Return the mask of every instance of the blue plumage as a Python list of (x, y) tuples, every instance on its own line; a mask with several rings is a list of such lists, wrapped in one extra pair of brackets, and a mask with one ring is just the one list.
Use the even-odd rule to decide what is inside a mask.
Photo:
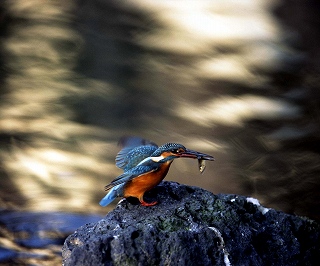
[(104, 207), (111, 203), (112, 201), (118, 197), (124, 196), (123, 195), (123, 190), (127, 182), (134, 178), (135, 177), (154, 171), (158, 169), (158, 165), (153, 163), (152, 164), (147, 161), (143, 164), (145, 165), (140, 165), (136, 166), (119, 176), (115, 179), (108, 185), (104, 189), (109, 190), (108, 194), (101, 200), (99, 204)]
[[(172, 162), (176, 158), (182, 157), (202, 160), (214, 160), (212, 156), (194, 151), (186, 149), (183, 145), (175, 143), (167, 143), (159, 147), (154, 143), (138, 137), (128, 137), (120, 139), (120, 143), (123, 147), (117, 155), (116, 158), (116, 166), (124, 170), (124, 173), (117, 177), (109, 184), (105, 188), (108, 193), (100, 202), (100, 206), (106, 206), (118, 197), (130, 196), (138, 197), (142, 205), (149, 207), (157, 203), (146, 203), (143, 199), (143, 195), (145, 191), (150, 189), (160, 183), (167, 173)], [(132, 180), (141, 177), (140, 182), (129, 182)], [(148, 184), (144, 183), (141, 187), (141, 179)], [(133, 189), (132, 191), (133, 186), (137, 186)], [(131, 192), (126, 192), (131, 189)], [(141, 190), (142, 187), (145, 190)]]
[(117, 154), (116, 159), (116, 166), (126, 171), (134, 167), (140, 163), (143, 160), (151, 155), (156, 149), (157, 151), (157, 146), (145, 145), (147, 146), (140, 146), (132, 148), (133, 147), (126, 147), (124, 148)]
[(123, 184), (122, 184), (112, 187), (108, 193), (99, 203), (102, 207), (104, 207), (108, 205), (114, 200), (122, 194), (121, 190), (123, 189)]

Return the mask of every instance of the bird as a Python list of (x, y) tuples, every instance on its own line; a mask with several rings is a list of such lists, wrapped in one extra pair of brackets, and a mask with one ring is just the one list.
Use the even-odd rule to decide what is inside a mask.
[(173, 160), (177, 158), (189, 158), (196, 159), (204, 165), (202, 162), (205, 160), (213, 161), (214, 157), (213, 156), (185, 148), (182, 144), (169, 142), (158, 147), (156, 144), (150, 141), (139, 137), (132, 136), (130, 137), (124, 137), (120, 139), (119, 144), (123, 147), (116, 156), (116, 166), (124, 170), (123, 174), (117, 177), (109, 184), (105, 186), (105, 190), (108, 191), (107, 195), (98, 203), (103, 207), (107, 206), (118, 197), (128, 198), (129, 197), (134, 197), (139, 199), (142, 206), (154, 206), (159, 202), (155, 201), (149, 203), (143, 200), (144, 193), (150, 190), (159, 184), (166, 176)]

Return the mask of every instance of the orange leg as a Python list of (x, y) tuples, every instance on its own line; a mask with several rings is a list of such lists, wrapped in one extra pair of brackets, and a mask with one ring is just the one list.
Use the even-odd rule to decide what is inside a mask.
[(143, 196), (142, 194), (139, 198), (139, 200), (142, 206), (153, 206), (157, 204), (159, 202), (155, 201), (150, 203), (148, 203), (143, 200)]

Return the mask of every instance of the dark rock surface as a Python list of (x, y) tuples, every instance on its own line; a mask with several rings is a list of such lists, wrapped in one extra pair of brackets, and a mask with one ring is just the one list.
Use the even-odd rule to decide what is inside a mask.
[(256, 203), (252, 199), (235, 195), (215, 195), (202, 189), (169, 182), (162, 182), (159, 186), (147, 193), (145, 199), (151, 202), (155, 198), (159, 201), (158, 205), (151, 207), (143, 207), (133, 200), (124, 200), (103, 219), (96, 223), (91, 223), (83, 226), (67, 238), (63, 247), (63, 265), (70, 265), (236, 265), (319, 265), (320, 249), (320, 226), (315, 222), (304, 218), (286, 214), (272, 209), (267, 209)]

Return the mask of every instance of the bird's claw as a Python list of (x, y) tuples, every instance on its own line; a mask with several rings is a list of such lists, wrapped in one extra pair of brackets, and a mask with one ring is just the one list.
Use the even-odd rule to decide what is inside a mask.
[(144, 200), (140, 200), (142, 206), (153, 206), (157, 204), (159, 202), (155, 201), (150, 203), (145, 202)]

